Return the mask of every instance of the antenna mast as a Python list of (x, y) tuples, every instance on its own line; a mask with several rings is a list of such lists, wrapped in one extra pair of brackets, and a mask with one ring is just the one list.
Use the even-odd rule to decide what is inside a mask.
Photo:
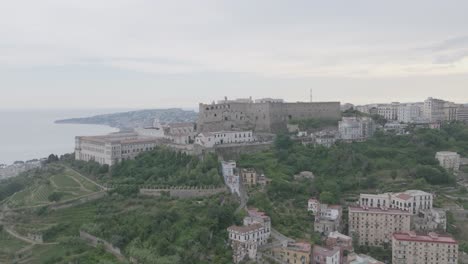
[(310, 90), (310, 102), (314, 101), (313, 100), (313, 92), (311, 88)]

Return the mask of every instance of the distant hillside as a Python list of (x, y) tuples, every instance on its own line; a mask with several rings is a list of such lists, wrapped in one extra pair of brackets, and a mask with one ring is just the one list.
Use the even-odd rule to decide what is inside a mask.
[(176, 108), (170, 109), (153, 109), (133, 111), (99, 115), (88, 117), (64, 119), (55, 121), (55, 123), (62, 124), (92, 124), (107, 125), (113, 127), (122, 129), (146, 126), (150, 126), (155, 118), (158, 118), (162, 123), (185, 122), (191, 122), (196, 121), (198, 114), (194, 111), (189, 111)]

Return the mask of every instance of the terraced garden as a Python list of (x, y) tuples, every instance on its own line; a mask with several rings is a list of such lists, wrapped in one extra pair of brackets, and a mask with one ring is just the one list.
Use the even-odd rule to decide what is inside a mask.
[[(62, 201), (86, 195), (100, 190), (100, 188), (71, 169), (58, 165), (54, 165), (44, 171), (39, 172), (32, 179), (34, 182), (27, 188), (11, 196), (8, 200), (8, 206), (13, 207), (38, 206), (52, 203), (51, 200), (58, 201), (58, 200)], [(51, 195), (55, 193), (55, 199), (51, 199)]]
[(39, 233), (43, 234), (44, 242), (55, 242), (62, 237), (71, 236), (76, 236), (79, 234), (79, 230), (82, 224), (88, 222), (92, 222), (96, 214), (96, 207), (95, 203), (91, 202), (85, 204), (55, 211), (45, 211), (41, 212), (41, 209), (36, 209), (36, 211), (23, 214), (21, 214), (21, 217), (8, 219), (8, 222), (13, 222), (15, 223), (14, 227), (15, 231), (24, 236), (31, 234)]
[(17, 252), (28, 245), (28, 244), (17, 239), (9, 235), (6, 231), (2, 230), (0, 232), (0, 263), (11, 263), (11, 261), (14, 257), (16, 252)]

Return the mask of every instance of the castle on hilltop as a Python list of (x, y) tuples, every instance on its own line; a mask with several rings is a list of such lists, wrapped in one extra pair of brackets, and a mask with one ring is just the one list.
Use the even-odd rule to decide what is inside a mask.
[(289, 120), (318, 119), (341, 119), (340, 102), (294, 102), (296, 103), (285, 102), (281, 99), (273, 99), (269, 98), (259, 99), (254, 101), (252, 98), (244, 99), (229, 100), (226, 98), (215, 103), (207, 104), (200, 103), (199, 108), (199, 114), (197, 127), (199, 132), (229, 131), (238, 130), (252, 130), (256, 132), (272, 132), (285, 131)]

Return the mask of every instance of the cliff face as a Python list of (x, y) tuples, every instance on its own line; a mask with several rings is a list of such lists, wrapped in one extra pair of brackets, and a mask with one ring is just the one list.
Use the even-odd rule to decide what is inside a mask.
[(92, 124), (105, 125), (125, 130), (126, 129), (131, 129), (137, 127), (144, 127), (151, 126), (155, 118), (158, 119), (163, 123), (186, 122), (195, 122), (198, 116), (197, 112), (174, 108), (172, 109), (156, 109), (142, 110), (109, 114), (99, 115), (89, 117), (65, 119), (55, 121), (55, 123), (64, 124)]

